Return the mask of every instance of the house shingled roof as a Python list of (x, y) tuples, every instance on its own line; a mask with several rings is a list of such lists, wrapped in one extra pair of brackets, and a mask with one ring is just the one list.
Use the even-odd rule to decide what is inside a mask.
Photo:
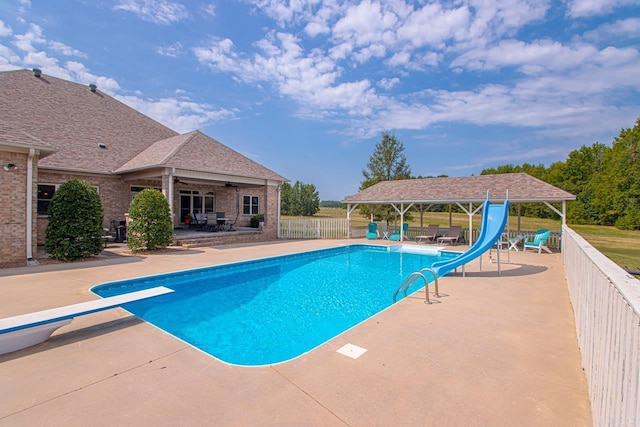
[(28, 134), (45, 145), (55, 147), (56, 151), (39, 161), (38, 167), (70, 171), (109, 174), (116, 172), (120, 173), (157, 166), (176, 167), (189, 170), (282, 181), (286, 179), (217, 141), (197, 131), (181, 135), (99, 90), (93, 91), (87, 86), (43, 74), (37, 78), (31, 70), (0, 71), (0, 116), (5, 123), (0, 128), (0, 143), (14, 137), (16, 132), (22, 132), (26, 142)]
[(41, 158), (55, 151), (55, 148), (49, 144), (25, 132), (16, 129), (0, 118), (0, 135), (2, 136), (0, 139), (0, 144), (13, 147), (17, 149), (28, 149), (33, 148), (40, 151), (40, 158)]
[(205, 172), (213, 171), (217, 173), (237, 176), (256, 177), (280, 181), (287, 181), (283, 177), (199, 131), (193, 131), (186, 134), (176, 136), (156, 142), (137, 156), (132, 159), (115, 172), (121, 173), (130, 172), (137, 170), (156, 167), (173, 167)]
[[(56, 147), (57, 151), (39, 162), (39, 167), (97, 173), (110, 173), (155, 142), (178, 134), (172, 130), (100, 91), (93, 92), (86, 86), (43, 74), (38, 78), (29, 70), (0, 72), (0, 117), (14, 128), (26, 132)], [(100, 148), (99, 144), (104, 144), (105, 148)]]
[(443, 204), (459, 202), (464, 203), (478, 203), (486, 200), (488, 191), (492, 202), (503, 201), (508, 191), (508, 198), (512, 203), (545, 202), (558, 202), (570, 200), (575, 200), (575, 196), (565, 191), (525, 173), (513, 173), (509, 174), (501, 174), (446, 178), (433, 178), (383, 181), (365, 189), (354, 195), (348, 196), (343, 200), (344, 203), (375, 204), (406, 203)]

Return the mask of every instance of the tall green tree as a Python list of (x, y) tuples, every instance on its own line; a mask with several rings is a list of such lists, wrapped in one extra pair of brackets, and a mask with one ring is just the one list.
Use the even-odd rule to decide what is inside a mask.
[[(362, 171), (365, 180), (361, 182), (359, 190), (363, 190), (379, 182), (384, 181), (406, 179), (412, 178), (411, 173), (411, 169), (407, 162), (407, 159), (404, 153), (404, 146), (402, 142), (398, 140), (392, 132), (388, 131), (384, 131), (381, 135), (381, 140), (377, 143), (373, 152), (367, 164), (366, 169)], [(393, 207), (389, 205), (378, 205), (373, 207), (365, 206), (360, 206), (360, 211), (363, 216), (370, 217), (373, 211), (374, 220), (379, 221), (383, 220), (390, 221), (396, 219), (397, 213)]]
[(314, 184), (306, 184), (298, 181), (292, 186), (288, 183), (284, 183), (281, 188), (281, 212), (283, 215), (298, 216), (312, 216), (319, 211), (320, 200), (318, 192)]
[(611, 150), (605, 151), (603, 172), (594, 179), (595, 205), (606, 212), (603, 220), (622, 229), (635, 230), (640, 229), (640, 117), (633, 128), (622, 129), (619, 136), (615, 138)]
[(611, 149), (603, 144), (597, 142), (590, 146), (584, 146), (569, 153), (566, 161), (555, 168), (560, 171), (553, 176), (554, 180), (551, 183), (577, 196), (576, 201), (569, 204), (567, 210), (567, 220), (573, 223), (584, 224), (600, 223), (606, 214), (606, 209), (598, 208), (595, 198), (596, 198), (594, 184), (598, 176), (603, 172), (605, 154)]

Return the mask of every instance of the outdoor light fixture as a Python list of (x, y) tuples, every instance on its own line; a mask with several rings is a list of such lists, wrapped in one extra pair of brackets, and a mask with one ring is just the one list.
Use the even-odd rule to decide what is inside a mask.
[(12, 163), (8, 163), (3, 167), (5, 171), (12, 171), (17, 169), (18, 168), (16, 164)]

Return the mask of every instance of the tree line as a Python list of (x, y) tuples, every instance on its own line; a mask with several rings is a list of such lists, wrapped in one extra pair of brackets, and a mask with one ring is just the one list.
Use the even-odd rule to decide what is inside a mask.
[[(610, 146), (597, 142), (589, 146), (585, 145), (569, 153), (566, 160), (553, 163), (549, 166), (525, 164), (517, 166), (510, 164), (483, 170), (481, 174), (490, 174), (524, 172), (575, 195), (577, 200), (567, 204), (567, 221), (576, 224), (588, 224), (614, 226), (621, 229), (630, 230), (640, 230), (640, 117), (633, 128), (623, 128)], [(551, 216), (550, 211), (542, 206), (532, 204), (523, 206), (523, 215), (540, 217)]]

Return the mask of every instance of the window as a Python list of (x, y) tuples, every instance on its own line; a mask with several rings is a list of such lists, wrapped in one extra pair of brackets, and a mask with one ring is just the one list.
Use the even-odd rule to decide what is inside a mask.
[(243, 196), (243, 215), (257, 215), (259, 212), (259, 196)]
[(37, 189), (37, 215), (48, 215), (48, 207), (58, 186), (54, 184), (38, 184)]
[(151, 187), (135, 186), (131, 186), (130, 189), (130, 203), (134, 199), (136, 195), (145, 189), (150, 188), (155, 189), (161, 192), (161, 188), (157, 187)]
[[(48, 208), (52, 198), (58, 188), (62, 184), (37, 184), (37, 215), (48, 215)], [(99, 186), (93, 186), (96, 190), (99, 194)]]
[(208, 192), (203, 195), (197, 190), (180, 190), (180, 222), (184, 222), (187, 214), (204, 213), (209, 214), (214, 212), (215, 204), (215, 196), (214, 192)]

